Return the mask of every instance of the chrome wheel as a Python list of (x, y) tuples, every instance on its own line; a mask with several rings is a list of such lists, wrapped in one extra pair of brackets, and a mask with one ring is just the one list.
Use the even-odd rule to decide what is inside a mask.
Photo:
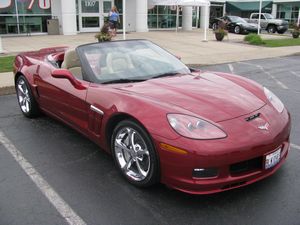
[(240, 26), (236, 26), (234, 29), (234, 32), (237, 34), (239, 34), (241, 30), (240, 31)]
[(135, 181), (143, 181), (148, 175), (150, 170), (151, 160), (148, 148), (144, 139), (140, 133), (134, 129), (130, 127), (124, 127), (117, 131), (114, 140), (114, 151), (115, 157), (122, 171), (126, 176)]
[(29, 93), (29, 91), (25, 82), (23, 79), (19, 79), (17, 83), (17, 92), (19, 104), (21, 109), (23, 113), (29, 113), (31, 108), (31, 101)]

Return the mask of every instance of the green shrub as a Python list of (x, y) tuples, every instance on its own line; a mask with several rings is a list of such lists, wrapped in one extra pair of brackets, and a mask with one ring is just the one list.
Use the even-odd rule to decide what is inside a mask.
[(265, 44), (261, 37), (258, 35), (253, 33), (251, 34), (247, 34), (249, 35), (245, 36), (244, 41), (248, 42), (249, 44), (256, 45), (261, 45)]

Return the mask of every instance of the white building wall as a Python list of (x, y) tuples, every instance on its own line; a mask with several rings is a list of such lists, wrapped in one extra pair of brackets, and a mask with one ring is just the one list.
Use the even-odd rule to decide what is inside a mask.
[(140, 1), (138, 0), (127, 0), (126, 3), (126, 31), (135, 31), (136, 29), (136, 17), (137, 19), (136, 13), (137, 15), (136, 6), (136, 1)]
[(272, 4), (272, 12), (271, 13), (274, 18), (276, 18), (277, 10), (277, 4)]
[(182, 18), (182, 29), (187, 31), (192, 30), (192, 6), (185, 6), (183, 7)]
[(52, 15), (53, 17), (57, 17), (59, 20), (60, 33), (64, 35), (72, 35), (77, 34), (76, 15), (76, 1), (74, 0), (52, 0), (51, 3)]
[(61, 4), (61, 0), (52, 0), (51, 3), (51, 7), (52, 17), (59, 20), (59, 29), (61, 35), (62, 33), (62, 21)]
[(76, 1), (74, 0), (61, 0), (61, 8), (62, 26), (62, 34), (67, 35), (72, 35), (77, 34), (76, 17)]
[[(209, 17), (210, 7), (201, 6), (203, 7), (201, 7), (200, 20), (200, 28), (204, 29), (205, 27), (205, 22), (206, 24), (206, 28), (210, 27), (209, 26)], [(205, 21), (206, 19), (206, 23)]]
[(136, 32), (148, 32), (148, 5), (147, 0), (136, 0)]

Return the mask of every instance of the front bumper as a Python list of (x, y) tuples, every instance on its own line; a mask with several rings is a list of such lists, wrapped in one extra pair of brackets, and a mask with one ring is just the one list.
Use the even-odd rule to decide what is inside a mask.
[[(234, 119), (235, 126), (232, 126), (233, 121), (229, 121), (221, 122), (223, 128), (231, 128), (227, 138), (218, 140), (194, 140), (181, 137), (172, 141), (163, 139), (162, 137), (154, 137), (156, 147), (159, 153), (161, 168), (161, 182), (172, 188), (192, 194), (207, 194), (219, 192), (247, 185), (265, 178), (271, 175), (280, 168), (287, 156), (289, 148), (289, 137), (291, 126), (290, 117), (286, 109), (281, 116), (280, 120), (276, 119), (272, 125), (272, 131), (261, 131), (255, 126), (245, 127), (240, 126), (245, 123), (243, 118)], [(269, 169), (264, 168), (264, 160), (266, 155), (278, 149), (282, 149), (279, 163), (275, 166)], [(192, 175), (195, 168), (216, 168), (218, 172), (217, 176), (209, 178), (196, 178)], [(167, 143), (171, 145), (187, 151), (187, 154), (180, 154), (165, 150), (160, 147), (160, 143)], [(235, 165), (239, 165), (252, 160), (257, 160), (256, 166), (237, 172), (232, 169)], [(269, 114), (268, 109), (261, 109), (259, 112), (263, 114)]]
[(258, 29), (257, 27), (244, 27), (243, 29), (245, 33), (257, 33)]
[(276, 27), (277, 31), (284, 33), (285, 32), (288, 30), (288, 25), (281, 25)]

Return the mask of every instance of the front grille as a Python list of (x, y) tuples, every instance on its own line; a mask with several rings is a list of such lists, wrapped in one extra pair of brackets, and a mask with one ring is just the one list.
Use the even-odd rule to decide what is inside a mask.
[(253, 159), (244, 161), (230, 165), (230, 174), (234, 176), (243, 173), (252, 172), (256, 170), (261, 170), (262, 168), (263, 161), (263, 157), (258, 157)]

